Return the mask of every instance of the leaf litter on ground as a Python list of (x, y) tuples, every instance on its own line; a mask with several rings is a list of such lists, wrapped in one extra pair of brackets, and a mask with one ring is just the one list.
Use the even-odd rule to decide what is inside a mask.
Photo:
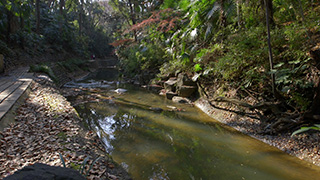
[[(31, 85), (31, 91), (24, 104), (20, 106), (16, 112), (15, 123), (4, 129), (0, 136), (0, 180), (7, 176), (26, 166), (36, 163), (42, 163), (54, 166), (63, 166), (59, 154), (63, 157), (66, 167), (76, 168), (80, 167), (86, 157), (88, 157), (87, 167), (86, 165), (82, 171), (88, 173), (87, 179), (130, 179), (120, 170), (115, 170), (113, 162), (109, 160), (109, 156), (103, 151), (104, 147), (96, 134), (91, 131), (84, 131), (79, 124), (81, 120), (74, 109), (66, 99), (59, 92), (53, 83), (44, 78), (39, 78), (35, 75), (34, 81)], [(99, 158), (93, 165), (93, 159)]]

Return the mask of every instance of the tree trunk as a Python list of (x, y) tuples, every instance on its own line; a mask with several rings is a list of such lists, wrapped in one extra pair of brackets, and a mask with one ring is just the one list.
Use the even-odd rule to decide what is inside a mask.
[(220, 27), (226, 27), (227, 23), (225, 14), (224, 1), (225, 0), (219, 0), (220, 8), (220, 14), (219, 19), (220, 23)]
[[(271, 81), (272, 85), (272, 92), (275, 99), (275, 74), (273, 72), (273, 59), (271, 43), (270, 26), (270, 21), (269, 23), (270, 19), (269, 9), (266, 5), (266, 21), (268, 37), (268, 45), (269, 55), (269, 59), (271, 75), (272, 83)], [(267, 2), (265, 1), (270, 1), (268, 0), (264, 0), (265, 4)]]
[(80, 11), (79, 16), (79, 21), (78, 19), (79, 27), (79, 35), (83, 34), (82, 33), (82, 14)]
[[(129, 4), (127, 5), (129, 5), (131, 17), (132, 25), (135, 25), (136, 23), (135, 14), (133, 5), (131, 0), (128, 1)], [(133, 31), (134, 35), (135, 41), (137, 41), (137, 35), (136, 30)]]
[(7, 11), (7, 30), (6, 35), (7, 43), (10, 44), (10, 38), (11, 30), (11, 26), (12, 14), (9, 10), (5, 10)]
[(81, 5), (80, 3), (79, 19), (79, 35), (81, 35), (83, 30), (83, 8), (84, 0), (82, 0), (80, 1)]
[[(20, 14), (20, 28), (23, 33), (24, 30), (24, 19), (21, 13)], [(23, 50), (24, 48), (24, 37), (22, 33), (20, 36), (20, 45)]]
[(10, 10), (6, 10), (7, 16), (7, 30), (6, 35), (7, 43), (9, 44), (11, 42), (10, 37), (11, 34), (17, 32), (15, 31), (19, 30), (20, 26), (19, 22), (19, 18), (14, 15)]
[(242, 22), (241, 18), (242, 20), (241, 13), (241, 8), (242, 0), (237, 0), (236, 4), (237, 2), (237, 23), (239, 28), (241, 28), (241, 23), (242, 25), (241, 20)]
[(312, 41), (311, 33), (307, 27), (306, 29), (305, 22), (305, 18), (303, 9), (301, 0), (298, 0), (299, 4), (299, 9), (302, 20), (302, 24), (303, 23), (307, 33), (310, 43), (310, 44), (314, 44), (313, 39)]
[(40, 0), (36, 0), (36, 33), (39, 34), (40, 34)]
[(320, 47), (319, 49), (316, 45), (314, 48), (312, 48), (310, 52), (309, 51), (310, 56), (313, 61), (314, 67), (314, 72), (311, 74), (315, 74), (314, 77), (315, 77), (313, 81), (314, 81), (315, 84), (314, 85), (315, 90), (312, 105), (311, 110), (311, 114), (314, 115), (320, 115), (320, 77), (317, 75), (320, 71)]
[(60, 0), (60, 4), (58, 5), (60, 5), (59, 9), (60, 11), (60, 15), (63, 17), (65, 17), (64, 10), (65, 4), (65, 0)]
[(273, 16), (274, 12), (273, 9), (273, 5), (272, 0), (261, 0), (262, 9), (266, 11), (265, 13), (266, 15), (267, 11), (268, 11), (269, 24), (273, 27), (275, 24)]

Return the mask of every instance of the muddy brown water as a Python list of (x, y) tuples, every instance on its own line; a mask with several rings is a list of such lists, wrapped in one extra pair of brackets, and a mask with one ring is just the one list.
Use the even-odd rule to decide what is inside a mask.
[[(104, 97), (114, 96), (113, 99), (100, 102), (82, 104), (76, 107), (79, 114), (98, 135), (104, 143), (107, 152), (111, 154), (114, 160), (125, 168), (135, 180), (149, 180), (167, 179), (178, 180), (195, 179), (240, 180), (244, 179), (253, 180), (291, 180), (320, 179), (320, 168), (304, 161), (300, 160), (264, 143), (235, 131), (225, 126), (196, 108), (189, 105), (177, 104), (163, 97), (133, 86), (115, 82), (116, 71), (111, 69), (104, 69), (92, 75), (82, 82), (73, 83), (74, 86), (92, 86), (96, 88), (95, 92)], [(118, 87), (128, 90), (121, 94), (114, 92)], [(159, 111), (160, 107), (164, 111)]]

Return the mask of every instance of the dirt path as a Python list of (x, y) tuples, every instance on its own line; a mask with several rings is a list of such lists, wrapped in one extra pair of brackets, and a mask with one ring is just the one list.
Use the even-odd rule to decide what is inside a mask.
[(86, 173), (90, 166), (97, 157), (101, 157), (94, 165), (88, 175), (88, 179), (130, 179), (129, 175), (120, 167), (113, 163), (109, 156), (104, 152), (104, 148), (99, 139), (92, 131), (84, 131), (80, 125), (81, 121), (73, 107), (70, 104), (60, 93), (56, 87), (46, 75), (36, 74), (33, 82), (31, 86), (30, 94), (23, 105), (17, 109), (15, 119), (16, 123), (5, 129), (0, 135), (0, 179), (1, 179), (28, 165), (38, 162), (54, 166), (62, 166), (62, 162), (59, 156), (59, 152), (63, 157), (67, 166), (78, 170), (83, 162), (85, 158), (89, 156), (89, 160), (85, 171)]

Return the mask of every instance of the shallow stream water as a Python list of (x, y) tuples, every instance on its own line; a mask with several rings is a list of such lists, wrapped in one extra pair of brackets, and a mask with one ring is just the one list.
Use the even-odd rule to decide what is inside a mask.
[[(105, 145), (106, 151), (110, 153), (115, 161), (123, 166), (132, 175), (133, 179), (146, 180), (170, 179), (175, 180), (199, 179), (208, 180), (214, 179), (231, 180), (235, 179), (270, 180), (283, 179), (287, 180), (298, 179), (320, 179), (320, 168), (284, 153), (277, 149), (250, 137), (237, 132), (213, 119), (198, 109), (189, 105), (177, 104), (163, 97), (129, 85), (115, 82), (116, 71), (111, 69), (104, 69), (94, 74), (81, 82), (70, 84), (76, 86), (90, 87), (90, 84), (96, 88), (95, 92), (104, 97), (114, 97), (106, 101), (81, 104), (76, 107), (80, 115), (99, 136)], [(125, 93), (116, 93), (114, 90), (119, 88), (126, 89)]]

